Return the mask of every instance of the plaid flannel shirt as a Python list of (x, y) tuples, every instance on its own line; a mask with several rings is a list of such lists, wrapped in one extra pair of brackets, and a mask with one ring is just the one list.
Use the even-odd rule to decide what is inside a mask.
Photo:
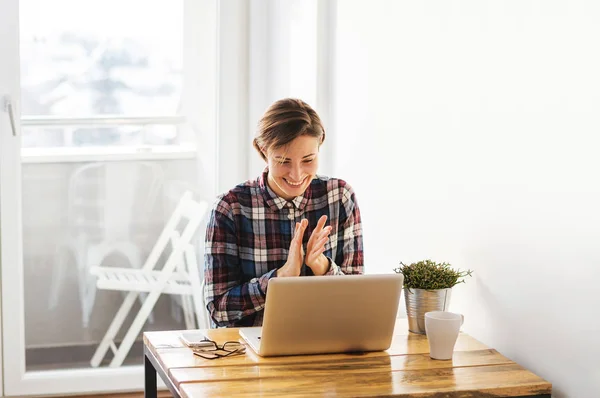
[[(362, 229), (360, 213), (352, 187), (342, 180), (318, 176), (314, 178), (304, 194), (288, 201), (275, 194), (266, 183), (268, 168), (257, 179), (245, 182), (219, 197), (211, 213), (206, 232), (205, 269), (205, 296), (208, 310), (215, 325), (220, 327), (261, 326), (268, 282), (275, 275), (276, 270), (284, 265), (287, 259), (295, 223), (305, 218), (309, 221), (303, 239), (304, 251), (319, 218), (327, 214), (327, 222), (332, 228), (324, 253), (330, 261), (330, 267), (326, 275), (363, 274), (363, 252)], [(313, 275), (312, 270), (304, 264), (300, 275)]]

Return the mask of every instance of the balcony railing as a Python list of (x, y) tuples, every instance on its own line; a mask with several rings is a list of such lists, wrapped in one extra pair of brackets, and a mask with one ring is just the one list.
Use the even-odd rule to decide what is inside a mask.
[(162, 116), (158, 117), (136, 116), (104, 115), (99, 116), (79, 117), (47, 116), (23, 116), (21, 119), (21, 126), (25, 127), (74, 126), (100, 126), (147, 125), (183, 125), (187, 119), (183, 116)]
[(76, 117), (52, 116), (22, 116), (21, 121), (21, 128), (64, 127), (63, 136), (64, 145), (56, 147), (42, 147), (22, 148), (22, 163), (55, 163), (96, 161), (127, 160), (170, 159), (190, 159), (196, 157), (196, 146), (192, 144), (164, 145), (108, 146), (76, 146), (73, 142), (74, 129), (83, 127), (138, 126), (183, 126), (187, 119), (183, 116), (133, 116), (111, 115), (98, 115), (100, 116)]

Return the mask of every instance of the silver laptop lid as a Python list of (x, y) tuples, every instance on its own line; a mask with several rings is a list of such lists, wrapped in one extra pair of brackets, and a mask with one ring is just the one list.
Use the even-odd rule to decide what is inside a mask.
[(269, 281), (263, 322), (260, 354), (262, 356), (385, 350), (390, 346), (394, 328), (403, 281), (402, 274), (376, 275), (316, 276), (289, 278), (274, 278)]

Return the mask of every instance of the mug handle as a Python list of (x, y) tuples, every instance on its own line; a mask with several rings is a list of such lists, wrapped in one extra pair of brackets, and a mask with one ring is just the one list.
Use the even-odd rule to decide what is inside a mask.
[(464, 316), (465, 315), (461, 314), (461, 327), (464, 323)]

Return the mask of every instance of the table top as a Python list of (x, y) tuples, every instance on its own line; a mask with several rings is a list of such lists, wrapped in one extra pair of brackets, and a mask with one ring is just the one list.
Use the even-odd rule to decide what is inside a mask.
[[(410, 333), (405, 319), (398, 319), (391, 348), (381, 352), (273, 357), (264, 358), (256, 355), (249, 346), (245, 355), (208, 360), (195, 355), (178, 338), (179, 331), (151, 332), (144, 333), (144, 344), (156, 357), (162, 370), (178, 388), (182, 397), (195, 397), (240, 396), (257, 397), (334, 396), (338, 397), (359, 396), (437, 397), (470, 396), (525, 396), (551, 393), (551, 384), (468, 335), (461, 332), (456, 343), (452, 360), (434, 360), (429, 357), (427, 336)], [(207, 336), (219, 343), (239, 339), (238, 328), (206, 330)]]

